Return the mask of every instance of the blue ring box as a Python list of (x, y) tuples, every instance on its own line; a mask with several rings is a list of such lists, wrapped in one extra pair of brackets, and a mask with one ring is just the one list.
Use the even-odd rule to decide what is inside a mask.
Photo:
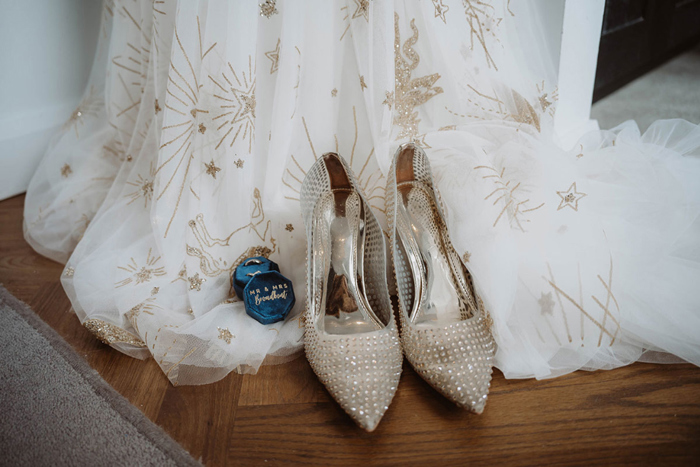
[(284, 320), (292, 309), (295, 303), (295, 299), (292, 282), (277, 271), (271, 270), (253, 275), (246, 285), (243, 292), (243, 299), (247, 314), (262, 324), (270, 324)]

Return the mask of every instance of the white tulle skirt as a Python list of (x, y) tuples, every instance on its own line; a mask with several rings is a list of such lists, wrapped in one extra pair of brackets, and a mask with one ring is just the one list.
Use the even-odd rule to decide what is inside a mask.
[[(205, 1), (125, 2), (107, 1), (96, 61), (84, 100), (51, 145), (28, 190), (25, 209), (25, 237), (39, 253), (67, 264), (61, 280), (80, 321), (106, 343), (136, 358), (154, 357), (174, 384), (202, 384), (218, 380), (231, 371), (255, 372), (262, 363), (281, 363), (300, 354), (304, 334), (299, 312), (305, 305), (305, 241), (299, 211), (299, 189), (306, 171), (323, 152), (337, 151), (348, 160), (383, 223), (385, 174), (396, 146), (411, 139), (426, 147), (447, 212), (452, 241), (472, 272), (491, 316), (497, 345), (496, 365), (508, 378), (553, 377), (580, 369), (610, 369), (639, 360), (659, 362), (688, 361), (700, 366), (700, 128), (682, 120), (658, 121), (642, 135), (634, 123), (585, 135), (571, 152), (557, 146), (553, 126), (557, 99), (556, 74), (532, 2), (482, 1), (390, 2), (245, 2)], [(244, 257), (268, 255), (294, 283), (297, 305), (285, 322), (264, 326), (249, 317), (231, 289), (231, 273)]]

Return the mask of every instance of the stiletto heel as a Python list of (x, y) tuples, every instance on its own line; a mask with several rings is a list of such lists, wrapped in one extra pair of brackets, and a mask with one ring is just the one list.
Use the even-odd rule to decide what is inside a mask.
[(495, 346), (481, 301), (478, 297), (471, 276), (452, 246), (439, 202), (435, 192), (429, 162), (423, 150), (411, 142), (398, 147), (387, 182), (387, 211), (390, 230), (390, 246), (398, 288), (402, 346), (407, 358), (418, 374), (442, 394), (460, 406), (481, 414), (485, 405), (490, 384)]
[(393, 399), (399, 380), (403, 358), (386, 282), (386, 261), (384, 237), (380, 227), (346, 162), (338, 154), (328, 153), (316, 162), (305, 177), (301, 191), (302, 214), (306, 228), (307, 240), (307, 309), (305, 315), (305, 347), (307, 358), (314, 371), (333, 397), (358, 425), (368, 431), (374, 430)]

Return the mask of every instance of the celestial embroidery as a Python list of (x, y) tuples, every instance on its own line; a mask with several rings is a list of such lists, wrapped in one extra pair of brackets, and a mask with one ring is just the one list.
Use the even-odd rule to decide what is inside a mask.
[(463, 256), (462, 258), (464, 263), (468, 263), (469, 262), (471, 257), (471, 253), (468, 251), (466, 251)]
[(273, 15), (278, 13), (278, 10), (276, 8), (276, 0), (265, 0), (260, 6), (260, 15), (265, 17), (269, 19)]
[(496, 196), (493, 202), (494, 206), (501, 201), (503, 206), (493, 224), (494, 228), (505, 214), (510, 223), (511, 229), (516, 227), (525, 232), (523, 225), (531, 221), (526, 218), (526, 214), (542, 208), (545, 203), (542, 203), (534, 207), (529, 207), (530, 199), (523, 199), (519, 193), (522, 187), (521, 182), (517, 182), (513, 179), (507, 179), (505, 175), (506, 171), (504, 166), (500, 172), (493, 167), (489, 166), (478, 166), (473, 169), (476, 170), (485, 171), (486, 175), (481, 178), (493, 182), (494, 190), (485, 197), (484, 201), (488, 200), (492, 197)]
[(217, 167), (215, 164), (214, 160), (212, 159), (210, 163), (205, 163), (206, 171), (207, 174), (212, 176), (212, 178), (216, 179), (216, 175), (220, 170), (221, 172), (221, 168)]
[(387, 91), (386, 90), (385, 95), (386, 96), (382, 104), (383, 105), (387, 105), (389, 109), (390, 110), (391, 110), (394, 103), (394, 93), (392, 90), (391, 92)]
[(360, 17), (364, 17), (365, 21), (369, 21), (369, 0), (353, 0), (355, 4), (355, 10), (351, 19), (355, 19)]
[(446, 25), (446, 20), (445, 15), (449, 9), (449, 6), (445, 5), (442, 0), (432, 0), (433, 5), (435, 9), (435, 18), (440, 18)]
[(198, 127), (198, 130), (200, 134), (205, 134), (207, 128), (206, 127), (203, 123), (200, 123)]
[(158, 114), (162, 109), (159, 104), (158, 99), (155, 99), (154, 106), (155, 113)]
[(543, 292), (538, 302), (540, 306), (542, 315), (553, 315), (553, 311), (554, 309), (555, 303), (552, 297), (552, 292), (545, 293)]
[[(162, 187), (156, 198), (159, 201), (172, 186), (177, 192), (177, 198), (164, 233), (166, 239), (179, 208), (181, 199), (189, 180), (189, 175), (194, 156), (192, 147), (198, 127), (198, 114), (209, 114), (208, 110), (198, 108), (201, 89), (203, 85), (199, 82), (199, 74), (195, 72), (194, 65), (199, 65), (216, 46), (216, 42), (204, 51), (201, 35), (200, 20), (196, 17), (199, 34), (197, 44), (188, 44), (191, 54), (187, 50), (181, 40), (177, 26), (174, 30), (174, 37), (172, 57), (166, 91), (167, 97), (165, 106), (171, 113), (172, 121), (162, 128), (161, 144), (160, 149), (164, 160), (154, 173), (163, 179), (158, 185)], [(184, 63), (183, 70), (174, 64)]]
[(554, 104), (558, 99), (558, 88), (555, 88), (552, 92), (550, 97), (548, 92), (545, 92), (545, 84), (544, 79), (541, 84), (536, 84), (537, 91), (539, 95), (538, 99), (542, 113), (547, 112), (552, 118), (555, 112), (555, 108)]
[(415, 19), (411, 20), (410, 25), (413, 35), (404, 42), (402, 51), (399, 28), (399, 16), (395, 12), (395, 41), (394, 45), (395, 65), (395, 112), (394, 123), (402, 128), (396, 139), (412, 138), (418, 133), (419, 117), (416, 108), (444, 91), (440, 88), (433, 85), (440, 79), (440, 75), (436, 73), (417, 78), (412, 78), (413, 71), (417, 68), (420, 61), (419, 55), (413, 48), (419, 37), (419, 32), (415, 24)]
[(129, 344), (138, 347), (145, 347), (146, 345), (143, 341), (136, 336), (114, 325), (98, 319), (89, 319), (83, 323), (83, 326), (96, 336), (99, 340), (108, 345), (119, 343)]
[(74, 268), (70, 267), (66, 267), (62, 276), (70, 278), (74, 276)]
[(61, 169), (61, 175), (65, 178), (67, 178), (70, 174), (74, 173), (73, 172), (70, 165), (68, 164), (64, 164)]
[(201, 291), (201, 287), (202, 285), (206, 280), (205, 278), (201, 278), (199, 277), (199, 273), (195, 273), (195, 275), (187, 278), (187, 279), (189, 283), (189, 290), (194, 290)]
[(152, 291), (151, 289), (151, 294), (152, 296), (158, 294), (160, 289), (159, 287), (153, 287)]
[(294, 229), (293, 225), (290, 223), (288, 224), (286, 224), (285, 230), (289, 232), (292, 232)]
[(152, 250), (150, 247), (148, 253), (142, 266), (132, 257), (126, 266), (117, 266), (117, 269), (127, 272), (129, 276), (115, 284), (115, 288), (119, 288), (127, 285), (133, 283), (137, 285), (148, 282), (154, 277), (166, 275), (166, 272), (164, 267), (157, 266), (161, 258), (160, 256), (156, 257), (152, 256)]
[(364, 76), (360, 75), (359, 77), (361, 90), (363, 91), (368, 87), (365, 82)]
[(234, 165), (238, 168), (240, 169), (243, 168), (244, 164), (244, 161), (240, 158), (235, 161), (234, 160)]
[(254, 140), (256, 109), (256, 101), (255, 92), (256, 86), (255, 69), (252, 64), (252, 57), (248, 56), (248, 72), (241, 71), (237, 74), (232, 65), (228, 62), (228, 72), (222, 72), (220, 78), (216, 79), (210, 75), (208, 77), (217, 87), (214, 92), (214, 97), (221, 102), (219, 106), (220, 111), (212, 119), (218, 126), (216, 131), (225, 132), (214, 149), (218, 149), (229, 137), (233, 133), (228, 146), (233, 147), (240, 134), (242, 140), (248, 140), (248, 152), (252, 152), (252, 144)]
[(338, 92), (338, 90), (334, 88), (331, 92), (331, 96), (334, 97), (336, 97)]
[(203, 274), (209, 277), (214, 277), (224, 274), (229, 274), (233, 271), (232, 266), (224, 258), (230, 256), (231, 252), (230, 244), (233, 237), (240, 232), (254, 232), (262, 242), (269, 242), (273, 247), (272, 251), (276, 250), (275, 239), (270, 235), (268, 240), (271, 225), (271, 221), (266, 219), (262, 204), (262, 198), (257, 187), (253, 194), (253, 207), (250, 222), (236, 229), (223, 238), (212, 236), (206, 223), (203, 214), (197, 214), (194, 219), (189, 221), (188, 225), (197, 244), (193, 246), (188, 244), (186, 248), (187, 255), (199, 258), (199, 266)]
[(231, 339), (236, 337), (226, 328), (217, 327), (219, 333), (218, 338), (226, 342), (226, 344), (231, 344)]
[(574, 181), (569, 188), (565, 191), (557, 191), (558, 196), (562, 199), (557, 209), (560, 210), (566, 207), (569, 207), (575, 211), (578, 211), (578, 202), (584, 197), (588, 194), (577, 191), (576, 183)]
[(125, 196), (131, 200), (126, 204), (129, 205), (143, 197), (144, 203), (144, 208), (146, 208), (150, 200), (152, 199), (154, 191), (154, 181), (153, 181), (155, 174), (153, 163), (151, 163), (148, 178), (145, 177), (140, 174), (137, 175), (135, 180), (126, 182), (126, 184), (135, 187), (135, 190), (125, 195)]
[(462, 0), (465, 12), (466, 19), (470, 29), (470, 49), (473, 50), (475, 42), (480, 46), (484, 53), (486, 60), (488, 66), (498, 70), (496, 64), (491, 55), (487, 46), (487, 37), (490, 36), (497, 40), (496, 34), (496, 30), (503, 18), (494, 18), (495, 11), (494, 7), (487, 1), (477, 0)]
[(272, 61), (270, 73), (271, 74), (275, 73), (278, 69), (280, 54), (280, 39), (278, 39), (275, 49), (271, 51), (265, 52), (265, 56)]

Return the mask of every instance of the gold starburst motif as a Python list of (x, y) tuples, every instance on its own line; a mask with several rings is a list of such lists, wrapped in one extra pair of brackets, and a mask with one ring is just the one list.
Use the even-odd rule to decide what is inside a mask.
[(449, 9), (449, 6), (445, 5), (442, 0), (432, 0), (433, 5), (435, 9), (435, 18), (440, 18), (446, 25), (446, 19), (445, 15)]
[(223, 340), (227, 344), (231, 344), (231, 340), (236, 337), (228, 330), (230, 329), (226, 328), (217, 327), (219, 333), (218, 338), (218, 339)]
[(216, 179), (216, 176), (217, 172), (221, 171), (221, 168), (217, 167), (215, 164), (214, 160), (212, 159), (210, 163), (206, 163), (204, 164), (206, 168), (206, 173)]
[(260, 15), (265, 17), (269, 19), (273, 15), (278, 13), (278, 10), (276, 8), (276, 0), (265, 0), (260, 6)]
[(359, 76), (360, 86), (363, 91), (368, 87), (365, 82), (364, 76), (361, 75)]
[(275, 49), (267, 52), (266, 51), (264, 55), (272, 62), (271, 67), (270, 74), (274, 73), (278, 70), (280, 54), (280, 39), (278, 39)]
[(146, 259), (141, 266), (132, 256), (126, 266), (118, 266), (117, 269), (128, 273), (128, 277), (116, 283), (114, 288), (119, 288), (131, 284), (138, 285), (149, 282), (155, 277), (167, 275), (166, 274), (165, 268), (158, 266), (161, 256), (152, 256), (152, 249), (149, 248)]
[(500, 203), (502, 206), (493, 224), (494, 228), (503, 217), (507, 218), (511, 228), (517, 228), (525, 233), (524, 224), (531, 222), (527, 217), (528, 213), (535, 211), (543, 207), (545, 202), (531, 208), (530, 198), (525, 198), (526, 194), (521, 182), (511, 177), (506, 177), (506, 169), (504, 166), (500, 172), (495, 168), (490, 166), (478, 166), (473, 169), (484, 172), (482, 179), (492, 181), (494, 190), (484, 198), (484, 202), (494, 197), (493, 207)]
[(555, 303), (552, 296), (552, 292), (545, 293), (543, 291), (539, 300), (537, 301), (540, 306), (542, 315), (553, 315)]
[(555, 112), (555, 108), (554, 104), (558, 99), (558, 88), (556, 88), (552, 91), (550, 96), (548, 92), (545, 92), (545, 84), (544, 79), (540, 84), (536, 84), (538, 95), (538, 100), (542, 113), (546, 112), (553, 117)]
[(64, 129), (73, 128), (77, 139), (79, 137), (79, 127), (83, 126), (87, 117), (96, 117), (104, 104), (103, 100), (97, 95), (93, 87), (91, 86), (87, 94), (83, 98), (64, 125)]
[(411, 139), (418, 133), (419, 121), (417, 107), (425, 103), (437, 95), (443, 92), (442, 88), (433, 85), (440, 79), (440, 75), (436, 73), (417, 78), (412, 77), (413, 71), (417, 68), (420, 61), (420, 56), (413, 48), (419, 38), (419, 31), (415, 24), (415, 19), (411, 19), (410, 26), (413, 33), (401, 46), (399, 26), (399, 16), (395, 13), (395, 77), (395, 111), (394, 124), (398, 125), (401, 129), (396, 139), (407, 138)]
[(240, 158), (235, 161), (234, 160), (234, 165), (238, 168), (240, 169), (243, 168), (244, 164), (244, 161)]
[(218, 149), (226, 140), (231, 148), (240, 136), (243, 141), (247, 140), (249, 154), (252, 150), (252, 144), (254, 140), (256, 109), (256, 100), (255, 93), (256, 85), (255, 70), (252, 65), (252, 59), (249, 55), (247, 72), (243, 71), (236, 72), (231, 63), (228, 63), (228, 71), (224, 72), (216, 79), (209, 74), (209, 78), (217, 88), (214, 93), (214, 97), (220, 101), (219, 111), (212, 121), (219, 125), (216, 131), (225, 132), (214, 149)]
[(71, 166), (68, 164), (64, 164), (61, 169), (60, 171), (62, 176), (65, 178), (66, 178), (71, 174), (73, 173)]
[(335, 87), (331, 92), (331, 96), (334, 97), (338, 96), (337, 95), (338, 91)]
[(294, 228), (292, 224), (291, 223), (287, 223), (289, 224), (286, 224), (285, 230), (291, 232), (295, 229)]
[(189, 283), (189, 290), (192, 290), (201, 291), (201, 287), (202, 285), (206, 280), (205, 278), (201, 278), (199, 277), (199, 273), (195, 273), (194, 276), (188, 277), (187, 279)]
[(382, 103), (382, 105), (387, 105), (389, 109), (390, 110), (391, 110), (394, 103), (394, 93), (392, 90), (391, 92), (387, 91), (385, 93), (385, 99)]
[(155, 175), (153, 164), (152, 162), (149, 172), (148, 177), (145, 177), (140, 174), (137, 174), (136, 179), (126, 182), (126, 184), (135, 187), (135, 190), (125, 195), (125, 197), (130, 198), (130, 201), (126, 204), (129, 205), (142, 198), (144, 201), (144, 208), (146, 208), (150, 200), (152, 199), (154, 191), (154, 185), (153, 178)]
[(160, 149), (162, 162), (155, 173), (162, 180), (158, 184), (160, 191), (155, 199), (159, 200), (171, 190), (175, 190), (177, 201), (174, 206), (163, 235), (166, 238), (178, 211), (183, 193), (188, 185), (192, 163), (194, 159), (193, 146), (199, 125), (198, 118), (199, 114), (208, 114), (210, 111), (199, 108), (200, 92), (204, 84), (200, 83), (200, 75), (194, 71), (199, 68), (209, 53), (216, 48), (217, 43), (212, 44), (208, 49), (204, 49), (201, 36), (200, 19), (196, 16), (198, 34), (195, 41), (182, 43), (177, 25), (174, 30), (174, 37), (168, 84), (166, 90), (167, 96), (165, 107), (172, 112), (166, 113), (162, 132)]
[(573, 182), (569, 188), (565, 191), (557, 191), (558, 196), (562, 199), (557, 209), (560, 210), (566, 207), (569, 207), (575, 211), (578, 211), (578, 203), (582, 198), (587, 196), (587, 193), (577, 192), (576, 182)]

